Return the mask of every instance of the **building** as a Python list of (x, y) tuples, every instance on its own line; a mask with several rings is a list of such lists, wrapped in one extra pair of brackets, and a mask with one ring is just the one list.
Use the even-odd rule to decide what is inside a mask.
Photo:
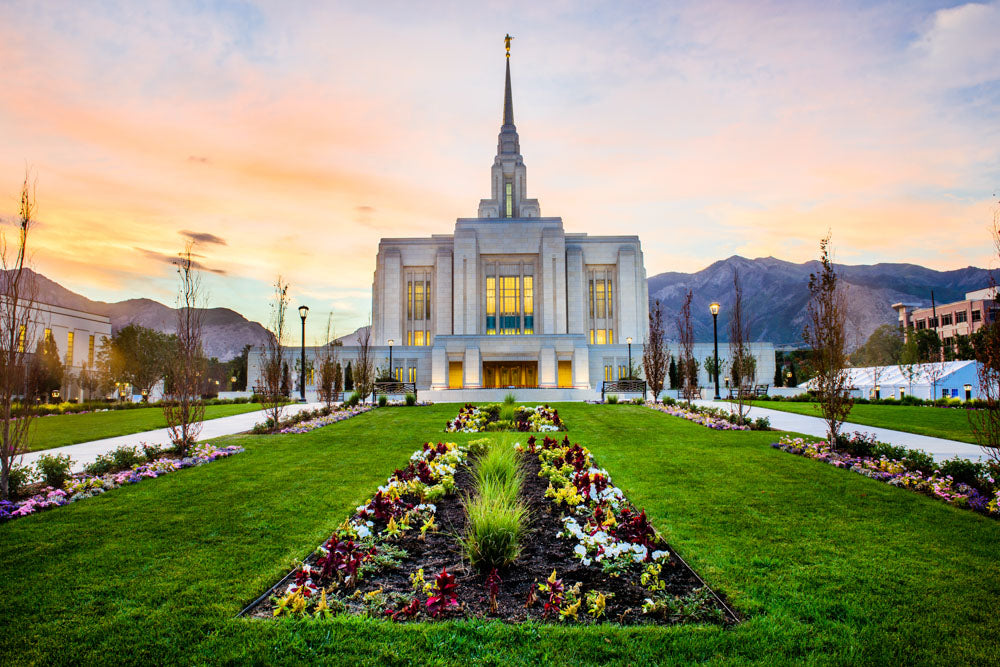
[[(502, 121), (489, 178), (490, 197), (480, 200), (476, 217), (457, 219), (452, 232), (421, 238), (383, 238), (379, 244), (372, 288), (371, 342), (379, 368), (387, 369), (391, 355), (391, 373), (397, 380), (415, 382), (422, 395), (438, 401), (491, 400), (502, 396), (510, 388), (538, 390), (523, 396), (543, 400), (584, 400), (599, 396), (601, 382), (627, 376), (629, 355), (639, 369), (648, 327), (648, 293), (641, 241), (636, 235), (593, 236), (566, 231), (561, 217), (543, 217), (538, 199), (528, 197), (527, 172), (515, 123), (508, 47), (503, 98)], [(757, 369), (773, 374), (773, 347), (767, 346)], [(251, 355), (249, 375), (251, 387), (259, 376), (259, 355)], [(349, 344), (338, 351), (345, 366), (356, 354)]]
[(898, 303), (891, 305), (898, 313), (900, 326), (906, 331), (911, 328), (918, 330), (933, 329), (944, 344), (954, 344), (955, 336), (968, 336), (977, 331), (985, 324), (994, 322), (1000, 314), (1000, 309), (996, 302), (996, 288), (986, 288), (966, 293), (964, 300), (928, 308), (910, 303)]
[(25, 351), (33, 354), (39, 340), (52, 339), (59, 352), (59, 356), (66, 368), (62, 387), (58, 398), (65, 400), (81, 400), (86, 398), (76, 379), (84, 368), (95, 369), (98, 352), (105, 340), (111, 337), (111, 324), (108, 316), (73, 309), (46, 303), (36, 302), (24, 338)]
[[(907, 394), (921, 399), (954, 398), (963, 400), (980, 397), (977, 361), (951, 361), (899, 366), (861, 367), (848, 369), (850, 387), (855, 398), (902, 398)], [(814, 381), (810, 380), (798, 386), (804, 390), (811, 389)]]

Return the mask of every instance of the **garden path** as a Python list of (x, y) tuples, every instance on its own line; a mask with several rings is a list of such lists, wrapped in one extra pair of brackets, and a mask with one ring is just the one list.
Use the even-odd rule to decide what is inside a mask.
[[(906, 432), (845, 422), (841, 431), (845, 433), (859, 432), (872, 434), (880, 441), (894, 445), (923, 450), (933, 455), (936, 460), (940, 461), (957, 456), (975, 461), (984, 460), (982, 451), (978, 446), (967, 443)], [(827, 434), (826, 422), (820, 418), (753, 406), (748, 414), (751, 419), (766, 417), (770, 420), (772, 428), (824, 438)], [(709, 400), (697, 400), (693, 403), (707, 407), (718, 407), (729, 403)]]
[[(68, 454), (73, 461), (72, 472), (82, 472), (84, 465), (93, 461), (101, 454), (105, 454), (123, 445), (136, 445), (143, 443), (164, 446), (171, 444), (167, 427), (154, 430), (107, 438), (50, 449), (31, 452), (23, 455), (22, 465), (33, 466), (38, 457), (44, 454), (57, 455)], [(267, 418), (262, 410), (208, 420), (204, 422), (199, 438), (202, 441), (218, 437), (246, 432)], [(282, 413), (286, 417), (304, 410), (312, 410), (321, 407), (321, 403), (289, 404)]]

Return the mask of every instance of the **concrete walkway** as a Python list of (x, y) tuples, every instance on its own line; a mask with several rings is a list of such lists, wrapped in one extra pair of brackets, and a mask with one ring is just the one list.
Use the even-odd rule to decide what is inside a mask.
[[(153, 445), (166, 446), (171, 445), (168, 428), (153, 430), (108, 438), (50, 449), (31, 452), (23, 455), (22, 465), (33, 466), (38, 457), (44, 454), (57, 455), (68, 454), (73, 461), (73, 472), (81, 472), (85, 464), (92, 462), (100, 455), (114, 450), (123, 445), (137, 445), (144, 443)], [(222, 436), (236, 434), (248, 431), (266, 419), (265, 411), (255, 411), (236, 415), (206, 420), (198, 439), (202, 441)], [(291, 404), (285, 407), (282, 415), (286, 417), (304, 410), (312, 410), (321, 407), (322, 403), (307, 403), (305, 404)]]
[[(956, 456), (975, 461), (985, 460), (981, 448), (972, 444), (889, 429), (845, 422), (840, 432), (849, 434), (856, 431), (870, 434), (880, 441), (912, 449), (920, 449), (933, 455), (936, 460), (940, 461)], [(825, 438), (828, 432), (826, 422), (821, 418), (754, 406), (749, 411), (749, 418), (768, 417), (772, 428)], [(707, 407), (721, 407), (728, 410), (728, 401), (694, 400), (695, 404)]]

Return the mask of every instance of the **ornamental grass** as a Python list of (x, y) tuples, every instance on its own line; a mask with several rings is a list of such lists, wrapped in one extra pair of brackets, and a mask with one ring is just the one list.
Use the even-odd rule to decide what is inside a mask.
[(464, 502), (466, 517), (466, 530), (460, 541), (465, 555), (473, 566), (482, 571), (503, 567), (513, 562), (520, 555), (527, 525), (528, 507), (520, 497), (525, 477), (517, 453), (507, 438), (500, 438), (492, 443), (489, 450), (480, 457), (473, 472), (474, 489)]

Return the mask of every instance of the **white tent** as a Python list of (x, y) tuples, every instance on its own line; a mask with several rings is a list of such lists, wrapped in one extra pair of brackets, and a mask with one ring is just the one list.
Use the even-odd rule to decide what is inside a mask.
[[(900, 398), (904, 395), (911, 395), (923, 399), (947, 397), (965, 400), (967, 395), (972, 398), (980, 397), (976, 361), (951, 361), (899, 366), (895, 365), (889, 366), (850, 368), (849, 384), (855, 397), (862, 398), (875, 398), (877, 393), (880, 398)], [(813, 389), (813, 380), (798, 385), (803, 389)]]

